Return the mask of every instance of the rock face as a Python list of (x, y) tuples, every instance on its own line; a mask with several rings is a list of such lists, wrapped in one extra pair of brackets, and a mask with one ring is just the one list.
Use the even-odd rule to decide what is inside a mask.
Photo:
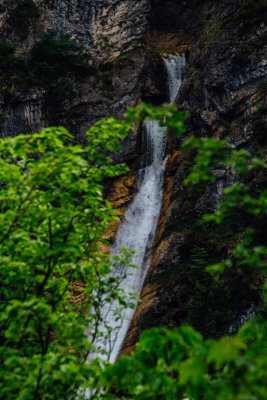
[[(50, 125), (63, 125), (73, 133), (75, 142), (83, 143), (83, 133), (95, 122), (110, 115), (121, 119), (127, 105), (133, 106), (144, 100), (158, 105), (167, 100), (166, 75), (161, 55), (186, 52), (187, 65), (184, 71), (183, 83), (176, 101), (179, 107), (189, 110), (188, 133), (200, 136), (228, 137), (237, 148), (245, 148), (257, 154), (262, 152), (264, 141), (257, 126), (263, 126), (266, 119), (252, 104), (266, 101), (266, 49), (266, 28), (264, 14), (257, 2), (248, 2), (249, 6), (241, 6), (237, 0), (7, 0), (0, 0), (0, 29), (2, 38), (16, 44), (15, 60), (4, 39), (0, 43), (0, 64), (4, 61), (1, 55), (5, 51), (9, 60), (4, 72), (0, 69), (0, 132), (2, 136), (11, 136), (21, 133), (32, 133)], [(236, 179), (234, 171), (222, 169), (215, 171), (216, 182), (209, 185), (201, 185), (193, 190), (183, 184), (192, 164), (192, 155), (179, 151), (179, 144), (170, 139), (170, 157), (167, 164), (164, 198), (152, 262), (145, 283), (140, 302), (124, 344), (123, 352), (130, 352), (142, 331), (148, 327), (162, 325), (173, 327), (185, 321), (192, 323), (206, 336), (215, 336), (233, 328), (240, 315), (248, 315), (259, 300), (258, 277), (253, 274), (238, 271), (227, 277), (225, 286), (215, 285), (204, 272), (193, 267), (199, 260), (212, 263), (227, 256), (229, 249), (237, 240), (229, 226), (211, 228), (199, 224), (199, 218), (205, 213), (211, 211), (222, 198), (222, 190)], [(140, 130), (136, 130), (123, 142), (123, 152), (116, 160), (127, 162), (132, 169), (128, 175), (108, 185), (107, 196), (122, 216), (135, 191), (135, 173), (142, 151)], [(40, 44), (54, 31), (54, 44), (66, 34), (72, 42), (71, 51), (72, 69), (62, 70), (62, 78), (55, 64), (55, 76), (51, 75), (52, 82), (47, 82), (40, 72), (47, 61), (47, 54), (40, 54)], [(104, 236), (112, 242), (117, 228), (115, 224)], [(60, 93), (53, 91), (53, 83), (64, 88)], [(257, 185), (257, 176), (249, 179)]]
[(52, 11), (48, 19), (48, 23), (53, 29), (62, 34), (68, 34), (81, 45), (82, 50), (91, 54), (93, 58), (99, 61), (109, 61), (121, 55), (121, 53), (131, 51), (143, 38), (147, 24), (146, 17), (148, 10), (148, 3), (146, 0), (136, 1), (129, 1), (113, 0), (109, 1), (103, 0), (87, 0), (79, 1), (74, 0), (70, 1), (55, 1)]
[[(46, 35), (53, 31), (58, 39), (66, 34), (74, 43), (73, 49), (75, 53), (85, 57), (89, 68), (83, 76), (72, 74), (71, 79), (78, 88), (78, 94), (74, 91), (69, 97), (64, 90), (57, 98), (43, 82), (30, 82), (27, 86), (22, 88), (11, 80), (4, 84), (0, 90), (0, 104), (1, 112), (0, 131), (3, 136), (7, 136), (38, 131), (44, 126), (53, 125), (63, 125), (71, 131), (80, 143), (83, 139), (83, 134), (92, 124), (100, 119), (111, 115), (118, 118), (122, 117), (125, 110), (126, 105), (136, 105), (140, 100), (141, 94), (149, 61), (142, 47), (143, 39), (147, 29), (147, 16), (149, 9), (149, 2), (145, 0), (133, 0), (129, 1), (113, 0), (109, 1), (103, 0), (92, 1), (86, 0), (73, 0), (69, 1), (59, 0), (15, 0), (11, 1), (2, 0), (0, 7), (0, 30), (3, 37), (9, 41), (17, 44), (16, 54), (26, 65), (25, 81), (32, 72), (30, 67), (34, 57), (33, 50), (37, 44), (41, 42)], [(135, 137), (131, 137), (125, 142), (123, 160), (137, 156), (136, 148), (137, 142)]]
[[(247, 315), (259, 300), (259, 277), (252, 273), (237, 271), (225, 279), (224, 287), (214, 285), (209, 276), (192, 267), (200, 262), (213, 263), (226, 257), (230, 247), (238, 240), (231, 231), (230, 225), (221, 227), (199, 225), (199, 220), (202, 215), (213, 210), (222, 196), (222, 189), (235, 181), (235, 171), (222, 169), (215, 171), (216, 182), (209, 185), (201, 185), (193, 190), (183, 184), (192, 164), (191, 156), (177, 151), (179, 144), (172, 144), (171, 154), (167, 166), (165, 188), (165, 194), (152, 263), (147, 275), (140, 301), (121, 353), (130, 353), (143, 330), (153, 326), (178, 326), (185, 321), (191, 323), (207, 337), (219, 335), (232, 329), (240, 315)], [(251, 105), (257, 102), (266, 102), (266, 91), (260, 89), (266, 75), (266, 49), (263, 44), (266, 40), (266, 27), (258, 10), (242, 9), (236, 1), (195, 1), (193, 7), (188, 4), (178, 5), (173, 1), (168, 2), (170, 8), (166, 7), (166, 2), (155, 0), (150, 20), (150, 29), (148, 35), (148, 45), (153, 48), (158, 36), (161, 50), (167, 52), (172, 45), (178, 51), (187, 50), (187, 65), (184, 71), (183, 83), (176, 101), (180, 108), (190, 111), (191, 116), (188, 122), (188, 134), (221, 138), (228, 136), (232, 144), (239, 148), (243, 148), (262, 155), (263, 133), (257, 135), (255, 128), (255, 119), (262, 118), (266, 120), (266, 115), (259, 115)], [(250, 176), (251, 182), (258, 178)]]

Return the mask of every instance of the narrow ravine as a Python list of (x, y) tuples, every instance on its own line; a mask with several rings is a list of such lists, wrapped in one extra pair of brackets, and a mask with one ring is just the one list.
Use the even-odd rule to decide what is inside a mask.
[[(146, 165), (138, 171), (138, 191), (133, 201), (126, 212), (124, 220), (118, 231), (116, 239), (111, 255), (114, 256), (121, 253), (120, 247), (122, 246), (128, 250), (133, 249), (136, 251), (132, 258), (132, 263), (139, 267), (136, 269), (129, 268), (126, 272), (126, 277), (121, 283), (121, 288), (127, 293), (134, 292), (140, 295), (149, 265), (158, 222), (162, 205), (164, 174), (167, 157), (167, 134), (166, 129), (160, 128), (158, 121), (145, 121), (143, 127), (143, 138), (146, 144), (145, 159), (141, 165)], [(109, 359), (112, 363), (115, 361), (126, 335), (135, 310), (131, 309), (125, 311), (122, 319), (122, 323), (120, 329), (115, 329), (118, 324), (115, 320), (113, 312), (109, 310), (116, 307), (116, 303), (102, 312), (103, 317), (114, 330), (111, 334), (111, 340), (113, 344), (111, 352), (109, 349)], [(185, 65), (185, 56), (172, 55), (164, 59), (168, 78), (169, 98), (171, 102), (174, 100), (181, 85), (181, 78), (182, 70)], [(101, 347), (107, 347), (107, 344), (101, 343), (96, 344)]]

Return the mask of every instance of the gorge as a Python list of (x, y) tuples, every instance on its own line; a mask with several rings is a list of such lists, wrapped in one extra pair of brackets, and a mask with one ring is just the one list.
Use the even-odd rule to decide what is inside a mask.
[[(257, 307), (263, 303), (262, 288), (265, 274), (245, 265), (223, 271), (218, 281), (204, 266), (218, 265), (228, 258), (234, 248), (243, 240), (248, 228), (254, 229), (258, 234), (250, 240), (260, 249), (266, 245), (266, 229), (262, 212), (253, 217), (243, 210), (227, 217), (223, 224), (203, 222), (203, 216), (217, 210), (219, 202), (224, 201), (224, 191), (239, 180), (236, 168), (220, 163), (212, 168), (213, 180), (186, 184), (186, 180), (193, 168), (196, 149), (182, 148), (185, 138), (227, 140), (234, 151), (248, 153), (266, 163), (266, 0), (47, 0), (0, 0), (0, 132), (3, 139), (23, 134), (38, 132), (49, 126), (64, 126), (72, 133), (74, 145), (86, 146), (86, 131), (101, 119), (111, 117), (123, 120), (127, 106), (134, 107), (143, 102), (158, 106), (170, 102), (187, 111), (186, 131), (183, 137), (178, 139), (170, 131), (160, 129), (157, 121), (147, 121), (135, 126), (121, 143), (122, 151), (110, 153), (114, 163), (126, 163), (129, 169), (123, 176), (105, 178), (104, 196), (120, 216), (103, 233), (102, 253), (116, 255), (120, 246), (137, 250), (132, 261), (141, 268), (132, 271), (131, 280), (122, 287), (127, 291), (134, 286), (141, 295), (135, 310), (126, 315), (109, 360), (115, 361), (119, 356), (132, 354), (143, 331), (156, 327), (176, 328), (184, 324), (190, 324), (207, 339), (217, 339), (228, 333), (233, 334), (256, 313)], [(266, 187), (266, 177), (256, 169), (241, 172), (241, 183), (247, 186), (250, 194), (259, 195)], [(74, 302), (83, 302), (83, 296), (73, 290)]]
[[(118, 267), (115, 271), (116, 275), (121, 274), (123, 278), (120, 286), (126, 293), (133, 292), (140, 295), (145, 277), (151, 260), (151, 252), (154, 242), (158, 222), (162, 204), (162, 192), (164, 177), (164, 173), (167, 160), (167, 131), (159, 125), (159, 121), (144, 121), (142, 129), (142, 134), (145, 150), (141, 163), (141, 167), (137, 173), (137, 193), (125, 214), (124, 219), (118, 230), (113, 248), (111, 254), (113, 256), (119, 255), (121, 246), (126, 249), (135, 251), (131, 258), (131, 262), (139, 268), (136, 269), (128, 268), (126, 271)], [(108, 325), (114, 327), (114, 332), (111, 333), (112, 350), (107, 352), (110, 361), (114, 362), (119, 352), (126, 335), (135, 310), (133, 309), (125, 311), (121, 323), (120, 329), (116, 329), (117, 323), (111, 309), (115, 309), (117, 305), (115, 304), (104, 308), (103, 313), (104, 313), (103, 320), (108, 321)], [(181, 85), (181, 77), (182, 71), (185, 65), (185, 56), (172, 55), (164, 60), (168, 77), (168, 87), (170, 95), (170, 101), (174, 101)], [(102, 343), (104, 348), (108, 344)]]

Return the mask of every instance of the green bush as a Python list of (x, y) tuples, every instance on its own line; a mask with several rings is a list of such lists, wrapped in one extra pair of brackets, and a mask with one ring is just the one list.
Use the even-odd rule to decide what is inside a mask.
[(60, 78), (55, 82), (51, 83), (50, 87), (50, 91), (58, 96), (62, 96), (71, 98), (74, 95), (79, 93), (79, 89), (76, 83), (71, 79), (65, 78), (67, 79), (61, 78)]
[(18, 60), (14, 55), (16, 47), (14, 44), (6, 40), (1, 40), (0, 45), (0, 66), (2, 71), (6, 70), (9, 68), (13, 68), (17, 66), (18, 64)]
[(55, 33), (53, 32), (44, 36), (42, 40), (38, 41), (32, 49), (30, 61), (27, 65), (15, 56), (16, 45), (6, 40), (0, 41), (0, 83), (2, 80), (2, 85), (8, 85), (13, 84), (20, 89), (26, 90), (33, 85), (38, 85), (45, 88), (58, 97), (70, 97), (79, 93), (77, 79), (90, 75), (95, 72), (95, 69), (87, 64), (87, 57), (84, 55), (78, 55), (73, 51), (76, 47), (76, 43), (72, 41), (66, 36), (57, 38)]
[(76, 49), (77, 45), (74, 41), (70, 40), (67, 35), (57, 36), (55, 32), (52, 32), (44, 36), (42, 40), (37, 42), (34, 47), (31, 54), (31, 63), (32, 69), (38, 76), (39, 72), (38, 69), (41, 63), (41, 73), (47, 68), (48, 79), (55, 73), (58, 77), (61, 73), (72, 71), (77, 69), (80, 72), (87, 69), (86, 61), (84, 56), (76, 54), (74, 50)]
[[(121, 278), (111, 274), (118, 263), (122, 269), (130, 260), (121, 256), (115, 263), (107, 256), (99, 254), (102, 233), (111, 221), (116, 220), (115, 211), (103, 197), (103, 180), (119, 175), (127, 170), (126, 165), (114, 165), (110, 158), (103, 156), (103, 152), (119, 150), (118, 140), (122, 140), (130, 128), (129, 124), (111, 119), (99, 122), (86, 133), (87, 143), (84, 147), (71, 145), (72, 137), (64, 128), (48, 128), (37, 134), (7, 138), (0, 141), (0, 281), (0, 399), (77, 399), (78, 389), (87, 384), (92, 366), (86, 363), (87, 357), (95, 351), (104, 352), (103, 348), (94, 349), (97, 338), (109, 340), (110, 329), (100, 311), (104, 303), (117, 299), (119, 303), (113, 315), (120, 321), (122, 309), (131, 305), (132, 296), (128, 297), (118, 287)], [(77, 291), (83, 302), (77, 301), (74, 296)]]
[(73, 50), (75, 43), (66, 36), (62, 36), (60, 39), (56, 38), (56, 34), (54, 32), (47, 35), (40, 41), (35, 44), (31, 54), (31, 59), (29, 67), (32, 79), (38, 84), (40, 84), (50, 89), (59, 94), (64, 94), (64, 89), (65, 87), (70, 94), (74, 94), (77, 90), (72, 90), (74, 83), (72, 79), (73, 85), (70, 85), (70, 79), (68, 76), (76, 64), (76, 56)]
[(6, 77), (14, 72), (15, 72), (23, 67), (23, 63), (15, 56), (16, 45), (13, 43), (7, 40), (4, 39), (0, 41), (0, 70), (2, 75)]
[(27, 77), (25, 71), (25, 67), (24, 63), (15, 56), (16, 46), (15, 44), (2, 38), (0, 41), (0, 85), (2, 88), (9, 87), (11, 83), (16, 85), (23, 81), (27, 81)]

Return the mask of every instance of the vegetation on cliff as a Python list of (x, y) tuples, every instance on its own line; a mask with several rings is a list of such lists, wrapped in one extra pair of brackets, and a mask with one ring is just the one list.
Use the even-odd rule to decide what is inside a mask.
[[(182, 399), (187, 397), (191, 400), (210, 399), (266, 399), (267, 330), (265, 302), (256, 317), (244, 325), (235, 336), (204, 341), (199, 333), (187, 326), (173, 329), (153, 329), (144, 333), (134, 353), (129, 357), (124, 356), (113, 366), (98, 360), (87, 360), (95, 351), (94, 344), (97, 336), (109, 338), (109, 328), (103, 330), (100, 310), (103, 304), (117, 297), (122, 308), (132, 304), (118, 289), (118, 280), (109, 274), (114, 266), (110, 259), (99, 254), (98, 247), (102, 231), (114, 218), (114, 211), (102, 196), (102, 180), (125, 172), (125, 166), (114, 166), (104, 152), (118, 150), (118, 140), (124, 138), (130, 127), (129, 123), (108, 119), (98, 123), (87, 132), (87, 146), (70, 146), (71, 136), (64, 128), (48, 128), (39, 134), (19, 136), (2, 140), (0, 144), (0, 173), (1, 225), (0, 248), (2, 285), (0, 291), (1, 304), (0, 395), (2, 399), (77, 399), (86, 397), (83, 388), (90, 387), (92, 399)], [(262, 223), (267, 211), (266, 192), (260, 187), (249, 189), (241, 175), (248, 171), (266, 178), (266, 165), (261, 158), (253, 157), (247, 151), (237, 151), (225, 141), (190, 137), (182, 146), (197, 153), (195, 165), (187, 179), (188, 184), (195, 185), (204, 180), (214, 180), (214, 169), (219, 162), (236, 169), (240, 179), (225, 191), (225, 198), (216, 211), (204, 219), (220, 224), (236, 213), (246, 214), (253, 223), (239, 230), (239, 241), (224, 260), (212, 266), (197, 262), (197, 268), (210, 271), (215, 281), (220, 279), (224, 271), (234, 269), (256, 270), (263, 280), (266, 273), (266, 261), (267, 251), (263, 241)], [(187, 115), (182, 112), (178, 113), (172, 104), (157, 108), (143, 104), (128, 111), (127, 120), (138, 123), (145, 118), (157, 119), (178, 137), (185, 129), (182, 119)], [(130, 261), (126, 257), (116, 261), (123, 265)], [(82, 296), (82, 301), (75, 301), (75, 296)], [(266, 300), (266, 283), (263, 294)]]
[(89, 74), (94, 71), (93, 67), (88, 66), (86, 56), (76, 54), (74, 51), (76, 44), (65, 35), (58, 38), (54, 32), (50, 32), (37, 41), (33, 47), (28, 61), (26, 62), (16, 56), (16, 44), (4, 39), (0, 40), (0, 91), (5, 92), (12, 85), (13, 89), (16, 88), (21, 90), (25, 90), (34, 85), (45, 88), (52, 94), (61, 97), (63, 96), (68, 97), (78, 92), (78, 87), (75, 78)]
[[(169, 330), (156, 328), (149, 330), (142, 335), (135, 352), (129, 357), (124, 356), (113, 366), (108, 366), (99, 379), (99, 385), (106, 390), (102, 398), (117, 399), (123, 394), (125, 398), (138, 399), (182, 399), (186, 398), (198, 400), (203, 399), (233, 399), (265, 399), (267, 395), (265, 383), (267, 377), (265, 369), (267, 358), (266, 292), (267, 286), (265, 282), (263, 293), (264, 301), (256, 316), (248, 322), (233, 336), (225, 336), (218, 340), (211, 339), (204, 341), (199, 333), (187, 325)], [(195, 165), (186, 180), (187, 184), (196, 185), (205, 180), (215, 181), (216, 166), (224, 164), (236, 170), (238, 177), (235, 183), (224, 191), (224, 199), (213, 214), (203, 216), (203, 221), (223, 225), (227, 220), (239, 218), (244, 222), (235, 226), (238, 241), (228, 253), (227, 257), (219, 263), (210, 266), (205, 261), (206, 255), (199, 251), (194, 261), (196, 271), (206, 271), (212, 276), (215, 283), (224, 282), (224, 272), (234, 270), (243, 270), (246, 274), (257, 273), (263, 283), (266, 275), (266, 259), (267, 253), (264, 224), (267, 211), (266, 172), (267, 164), (259, 157), (254, 157), (247, 151), (237, 150), (225, 141), (215, 139), (190, 137), (183, 144), (183, 148), (196, 151)], [(259, 179), (256, 186), (245, 184), (244, 179), (248, 172), (252, 177), (255, 173)]]
[[(161, 289), (154, 299), (154, 310), (144, 307), (139, 330), (149, 326), (167, 326), (144, 332), (133, 354), (112, 366), (98, 360), (87, 361), (103, 349), (94, 347), (99, 336), (108, 341), (110, 327), (99, 328), (104, 321), (99, 309), (108, 301), (119, 298), (118, 325), (123, 307), (131, 306), (131, 300), (118, 290), (119, 279), (110, 278), (115, 263), (107, 257), (99, 254), (98, 247), (103, 229), (115, 218), (115, 212), (103, 198), (103, 187), (110, 178), (126, 171), (125, 166), (115, 166), (105, 154), (118, 149), (117, 140), (124, 138), (130, 125), (109, 119), (95, 126), (85, 135), (84, 147), (70, 145), (74, 140), (64, 128), (50, 128), (37, 135), (27, 135), (0, 141), (0, 280), (0, 399), (76, 399), (85, 397), (84, 388), (91, 388), (92, 399), (118, 399), (263, 400), (267, 399), (266, 382), (267, 343), (266, 308), (266, 165), (263, 161), (266, 142), (266, 81), (262, 81), (264, 72), (260, 59), (266, 40), (265, 28), (267, 0), (204, 1), (200, 0), (153, 0), (152, 5), (153, 20), (150, 25), (158, 42), (162, 30), (167, 34), (163, 48), (168, 47), (170, 31), (180, 43), (193, 43), (185, 76), (185, 107), (191, 110), (195, 138), (177, 144), (174, 168), (183, 170), (180, 176), (172, 170), (174, 187), (170, 196), (178, 202), (170, 211), (169, 219), (162, 236), (163, 241), (176, 234), (185, 241), (174, 258), (170, 252), (181, 243), (170, 241), (172, 248), (153, 277)], [(147, 1), (105, 1), (93, 2), (41, 0), (4, 1), (0, 6), (2, 30), (0, 44), (0, 124), (10, 127), (4, 134), (15, 135), (14, 126), (21, 132), (36, 131), (42, 126), (73, 118), (72, 132), (83, 132), (84, 127), (104, 115), (113, 115), (106, 103), (113, 101), (115, 113), (142, 97), (160, 104), (162, 93), (156, 98), (157, 87), (145, 98), (156, 72), (147, 78), (148, 51), (139, 71), (125, 50), (138, 46), (145, 27), (145, 9), (139, 8), (132, 14), (124, 14), (117, 5), (125, 7)], [(173, 105), (158, 109), (142, 105), (129, 111), (128, 118), (138, 123), (147, 117), (161, 119), (173, 133), (182, 132), (184, 113), (177, 114)], [(96, 56), (100, 57), (118, 52), (123, 57), (96, 67), (91, 64)], [(202, 136), (230, 137), (237, 147), (252, 151), (237, 151), (227, 142)], [(114, 33), (114, 23), (107, 27), (107, 11), (118, 22), (119, 30)], [(223, 200), (211, 214), (216, 195)], [(254, 314), (254, 318), (238, 330), (245, 318)], [(122, 266), (131, 261), (126, 255), (118, 261)], [(22, 122), (27, 114), (30, 123), (24, 128)], [(164, 304), (163, 292), (173, 299)], [(72, 36), (83, 40), (79, 44), (71, 41)], [(117, 90), (121, 75), (124, 89)], [(180, 282), (187, 294), (178, 292)], [(35, 118), (41, 118), (40, 124), (32, 125)], [(212, 191), (216, 194), (210, 202), (208, 198)], [(164, 77), (162, 72), (157, 78), (163, 83)], [(229, 185), (233, 184), (221, 193), (221, 187)], [(93, 22), (94, 6), (98, 9)], [(225, 337), (225, 332), (238, 332)], [(88, 107), (91, 101), (99, 105)], [(202, 218), (208, 209), (210, 214)]]

